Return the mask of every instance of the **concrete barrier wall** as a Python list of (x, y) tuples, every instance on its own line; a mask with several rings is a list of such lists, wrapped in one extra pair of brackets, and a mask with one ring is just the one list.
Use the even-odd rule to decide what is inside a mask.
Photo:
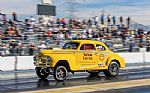
[[(143, 53), (118, 53), (119, 55), (125, 59), (126, 63), (140, 63), (144, 62), (143, 59), (144, 61), (144, 57)], [(149, 61), (150, 61), (150, 60), (149, 59)]]
[(14, 70), (15, 68), (15, 57), (1, 57), (0, 66), (0, 70)]
[[(137, 63), (150, 62), (150, 53), (117, 53), (124, 58), (127, 64), (128, 63)], [(17, 64), (16, 66), (17, 70), (22, 70), (33, 69), (35, 68), (33, 64), (33, 56), (17, 56)], [(0, 57), (0, 70), (5, 70), (3, 71), (9, 70), (13, 70), (15, 69), (15, 65), (16, 59), (13, 55), (12, 57)]]
[(144, 59), (145, 57), (144, 61), (146, 62), (150, 62), (150, 53), (149, 52), (145, 52), (144, 55)]
[(17, 68), (20, 69), (34, 69), (35, 68), (33, 64), (33, 56), (18, 56), (18, 61)]

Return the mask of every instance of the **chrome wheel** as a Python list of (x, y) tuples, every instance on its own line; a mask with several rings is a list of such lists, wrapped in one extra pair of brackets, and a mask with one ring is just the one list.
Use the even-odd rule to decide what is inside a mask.
[(111, 76), (112, 75), (117, 75), (119, 71), (119, 69), (118, 64), (114, 63), (110, 66), (109, 70), (110, 69)]
[(114, 77), (118, 75), (119, 71), (119, 64), (117, 62), (113, 61), (109, 64), (108, 70), (105, 70), (104, 73), (107, 77)]
[(58, 81), (62, 81), (66, 79), (68, 71), (67, 70), (65, 66), (57, 66), (54, 72), (54, 78)]

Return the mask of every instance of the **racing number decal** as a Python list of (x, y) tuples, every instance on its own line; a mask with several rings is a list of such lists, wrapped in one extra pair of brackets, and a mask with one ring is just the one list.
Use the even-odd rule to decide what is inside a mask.
[(104, 54), (100, 54), (99, 57), (99, 58), (102, 62), (105, 58)]

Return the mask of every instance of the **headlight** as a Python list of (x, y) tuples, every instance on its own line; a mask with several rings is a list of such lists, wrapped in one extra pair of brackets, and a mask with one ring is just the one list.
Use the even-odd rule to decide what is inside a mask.
[(47, 62), (50, 63), (51, 59), (52, 58), (48, 56), (47, 58)]
[(33, 59), (35, 61), (39, 60), (38, 59), (37, 56), (34, 56)]

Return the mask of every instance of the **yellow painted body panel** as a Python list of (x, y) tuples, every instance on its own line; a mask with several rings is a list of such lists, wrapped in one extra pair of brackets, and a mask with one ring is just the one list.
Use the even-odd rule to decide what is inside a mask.
[[(120, 68), (124, 68), (125, 67), (125, 63), (124, 59), (117, 54), (109, 50), (107, 46), (103, 43), (98, 41), (88, 40), (74, 40), (69, 42), (74, 42), (79, 43), (79, 45), (77, 49), (68, 49), (50, 50), (44, 50), (40, 51), (39, 55), (37, 55), (39, 60), (35, 62), (37, 67), (49, 67), (54, 68), (58, 62), (62, 61), (63, 63), (64, 61), (68, 62), (69, 65), (71, 70), (73, 71), (90, 70), (102, 70), (107, 69), (111, 61), (116, 60), (119, 62)], [(80, 47), (84, 44), (92, 44), (96, 47), (96, 44), (99, 44), (105, 47), (105, 49), (104, 51), (100, 51), (96, 48), (96, 50), (80, 50)], [(42, 58), (45, 58), (49, 56), (51, 59), (50, 64), (47, 65), (47, 62), (45, 63), (46, 65), (43, 65), (43, 62), (40, 62)]]

